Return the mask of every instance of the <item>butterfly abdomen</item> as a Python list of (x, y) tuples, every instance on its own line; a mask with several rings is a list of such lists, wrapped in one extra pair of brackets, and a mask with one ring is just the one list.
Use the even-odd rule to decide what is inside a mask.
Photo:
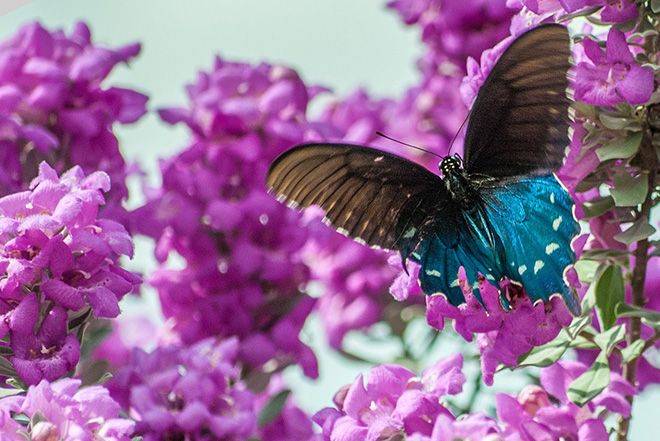
[(444, 182), (447, 189), (451, 196), (452, 200), (460, 206), (462, 210), (470, 211), (474, 208), (479, 196), (477, 191), (464, 170), (460, 169), (457, 169), (446, 172)]

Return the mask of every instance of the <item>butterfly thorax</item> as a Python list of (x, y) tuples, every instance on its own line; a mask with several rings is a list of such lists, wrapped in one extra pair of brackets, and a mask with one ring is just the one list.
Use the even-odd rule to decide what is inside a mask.
[(461, 205), (466, 210), (472, 207), (477, 195), (473, 185), (471, 183), (467, 173), (462, 167), (462, 159), (457, 155), (444, 157), (439, 166), (444, 176), (444, 183), (453, 200)]

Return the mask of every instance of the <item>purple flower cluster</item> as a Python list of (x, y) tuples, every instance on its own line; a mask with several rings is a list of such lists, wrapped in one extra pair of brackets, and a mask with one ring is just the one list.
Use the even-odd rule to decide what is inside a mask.
[[(307, 227), (312, 235), (303, 251), (303, 255), (310, 268), (313, 280), (320, 282), (322, 293), (315, 306), (331, 347), (341, 349), (344, 336), (348, 331), (365, 329), (383, 319), (383, 309), (391, 299), (386, 293), (398, 270), (387, 264), (387, 253), (373, 250), (344, 237), (333, 231), (321, 222), (318, 216), (310, 209), (304, 214), (309, 220)], [(322, 215), (322, 210), (319, 211), (318, 215)]]
[(311, 419), (288, 398), (274, 417), (257, 426), (258, 416), (285, 387), (280, 377), (272, 377), (266, 389), (258, 394), (248, 389), (241, 377), (241, 367), (236, 364), (241, 350), (238, 338), (223, 340), (208, 338), (191, 345), (163, 345), (150, 352), (134, 348), (125, 365), (117, 370), (108, 387), (112, 395), (136, 422), (134, 436), (143, 436), (146, 441), (177, 438), (194, 439), (217, 439), (241, 441), (254, 437), (263, 441), (311, 441), (315, 439)]
[(510, 8), (505, 0), (481, 0), (469, 2), (458, 0), (441, 1), (437, 0), (392, 0), (387, 6), (396, 10), (407, 25), (417, 25), (421, 30), (422, 41), (429, 47), (430, 51), (425, 58), (434, 60), (429, 64), (439, 66), (444, 61), (449, 61), (462, 69), (467, 57), (477, 58), (482, 52), (507, 36), (511, 17), (516, 13), (518, 8)]
[(634, 19), (638, 16), (638, 10), (634, 0), (508, 0), (510, 4), (520, 3), (528, 9), (536, 14), (559, 13), (571, 13), (595, 6), (600, 6), (600, 20), (605, 23), (622, 23)]
[[(467, 303), (455, 307), (442, 295), (426, 296), (426, 317), (429, 325), (439, 330), (444, 329), (446, 320), (453, 320), (453, 329), (467, 341), (472, 341), (475, 333), (481, 356), (481, 363), (484, 382), (491, 386), (494, 374), (501, 363), (510, 366), (516, 366), (519, 357), (534, 347), (544, 344), (554, 339), (562, 328), (570, 324), (572, 318), (561, 298), (553, 297), (550, 302), (533, 304), (520, 286), (508, 283), (502, 287), (511, 303), (512, 310), (504, 311), (501, 307), (497, 289), (485, 281), (480, 282), (479, 288), (488, 313), (472, 293), (472, 288), (466, 280), (462, 270), (459, 274), (459, 282)], [(419, 271), (419, 265), (409, 264), (410, 275), (401, 274), (392, 287), (393, 295), (397, 298), (405, 298), (420, 288), (413, 288)]]
[[(571, 382), (587, 370), (587, 366), (577, 362), (559, 362), (541, 371), (541, 386), (527, 386), (519, 394), (517, 398), (506, 394), (497, 394), (496, 399), (497, 415), (504, 427), (503, 434), (505, 440), (512, 439), (530, 441), (541, 439), (581, 439), (599, 441), (606, 441), (609, 437), (603, 420), (600, 416), (600, 408), (625, 416), (630, 414), (630, 405), (625, 397), (636, 392), (619, 374), (612, 374), (610, 384), (603, 392), (582, 408), (569, 401), (566, 392)], [(560, 404), (553, 405), (548, 395), (553, 396)]]
[(159, 292), (163, 310), (181, 340), (188, 343), (210, 336), (238, 336), (242, 341), (240, 358), (251, 367), (257, 367), (274, 358), (280, 367), (299, 362), (309, 377), (317, 377), (316, 360), (312, 352), (298, 337), (303, 324), (315, 301), (300, 290), (309, 280), (309, 271), (299, 254), (308, 237), (299, 214), (281, 204), (265, 191), (264, 183), (268, 166), (274, 158), (292, 145), (313, 136), (316, 131), (305, 119), (306, 106), (317, 89), (307, 88), (295, 72), (285, 67), (262, 64), (257, 66), (228, 62), (218, 58), (210, 72), (200, 72), (198, 80), (187, 88), (191, 107), (161, 109), (160, 116), (168, 123), (185, 123), (192, 131), (191, 144), (184, 151), (162, 163), (163, 185), (137, 213), (143, 222), (137, 227), (157, 240), (156, 257), (164, 263), (170, 255), (179, 254), (187, 262), (184, 270), (171, 270), (165, 262), (150, 280)]
[(223, 341), (209, 338), (189, 346), (162, 346), (149, 353), (137, 348), (133, 351), (129, 364), (119, 370), (108, 385), (112, 395), (136, 422), (135, 435), (142, 435), (146, 441), (177, 438), (245, 440), (256, 431), (255, 397), (239, 379), (239, 371), (234, 364), (239, 350), (239, 342), (236, 338)]
[(132, 256), (133, 248), (131, 239), (124, 227), (115, 221), (97, 218), (99, 208), (104, 202), (103, 192), (110, 190), (109, 175), (98, 171), (86, 177), (80, 167), (76, 166), (60, 176), (44, 162), (39, 167), (39, 174), (32, 182), (29, 190), (0, 198), (0, 270), (3, 276), (0, 282), (1, 310), (0, 335), (9, 336), (8, 345), (12, 353), (10, 360), (21, 380), (27, 384), (37, 384), (42, 378), (51, 381), (61, 377), (74, 368), (79, 359), (80, 349), (75, 334), (69, 333), (67, 312), (91, 310), (96, 317), (115, 317), (119, 312), (118, 301), (140, 283), (139, 278), (123, 269), (117, 263), (120, 256)]
[(314, 421), (323, 428), (323, 436), (325, 440), (372, 441), (383, 439), (396, 439), (396, 435), (410, 435), (415, 434), (430, 436), (436, 419), (443, 415), (453, 420), (451, 412), (440, 402), (443, 397), (461, 392), (465, 379), (461, 370), (463, 362), (462, 355), (457, 355), (439, 361), (427, 370), (419, 377), (413, 372), (401, 366), (395, 365), (382, 365), (372, 368), (366, 378), (359, 374), (354, 382), (338, 391), (334, 398), (336, 408), (326, 408), (314, 415)]
[[(617, 374), (612, 374), (610, 385), (589, 404), (581, 408), (569, 401), (566, 392), (571, 382), (587, 370), (587, 366), (577, 362), (562, 362), (545, 369), (541, 373), (541, 387), (533, 385), (525, 387), (517, 397), (498, 393), (496, 399), (497, 420), (478, 412), (457, 417), (442, 403), (446, 396), (460, 394), (465, 378), (461, 372), (462, 358), (458, 355), (440, 361), (418, 377), (406, 368), (395, 365), (382, 365), (371, 369), (366, 380), (361, 375), (350, 385), (337, 392), (334, 399), (336, 407), (323, 409), (313, 419), (323, 428), (323, 439), (353, 441), (405, 438), (416, 441), (450, 441), (458, 439), (473, 441), (526, 441), (563, 439), (608, 440), (608, 432), (598, 412), (602, 409), (625, 416), (630, 414), (630, 405), (625, 397), (636, 391)], [(553, 396), (555, 401), (550, 400), (549, 395)]]
[[(4, 441), (23, 441), (27, 438), (36, 441), (62, 440), (69, 439), (85, 440), (100, 439), (111, 441), (131, 441), (135, 422), (120, 416), (121, 407), (110, 396), (107, 390), (101, 386), (80, 387), (80, 380), (66, 378), (50, 383), (44, 379), (35, 386), (30, 386), (25, 395), (7, 397), (0, 399), (0, 438)], [(22, 425), (13, 417), (25, 416), (31, 421), (27, 427)]]
[(575, 99), (586, 103), (603, 106), (610, 106), (624, 102), (632, 104), (644, 104), (649, 100), (654, 89), (654, 76), (652, 70), (648, 67), (639, 66), (635, 60), (628, 46), (625, 34), (616, 28), (611, 28), (607, 37), (606, 52), (602, 50), (596, 41), (588, 37), (583, 41), (584, 51), (591, 63), (583, 62), (579, 63), (575, 70)]
[[(103, 81), (117, 64), (128, 62), (140, 52), (140, 45), (135, 43), (116, 49), (101, 48), (93, 44), (89, 28), (83, 23), (76, 24), (69, 36), (60, 30), (50, 32), (38, 23), (32, 23), (22, 27), (16, 34), (0, 45), (0, 141), (3, 150), (0, 156), (0, 195), (25, 189), (30, 180), (36, 176), (39, 163), (46, 159), (59, 173), (75, 165), (81, 166), (87, 174), (102, 169), (111, 177), (113, 187), (108, 200), (111, 210), (119, 210), (121, 200), (128, 195), (125, 182), (127, 168), (112, 130), (113, 123), (133, 123), (144, 114), (147, 97), (131, 89), (101, 86)], [(121, 210), (112, 216), (120, 217)]]

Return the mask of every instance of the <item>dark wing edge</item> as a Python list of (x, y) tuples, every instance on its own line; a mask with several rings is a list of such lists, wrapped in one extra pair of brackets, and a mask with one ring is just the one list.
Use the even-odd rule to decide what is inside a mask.
[(407, 258), (419, 239), (419, 232), (438, 204), (450, 199), (441, 178), (419, 165), (392, 154), (363, 146), (346, 144), (312, 143), (297, 146), (279, 156), (271, 165), (267, 178), (268, 190), (291, 207), (305, 208), (316, 204), (325, 210), (326, 221), (341, 233), (374, 247), (400, 251)]
[(466, 134), (464, 159), (468, 173), (501, 178), (547, 174), (561, 167), (568, 142), (568, 130), (570, 122), (568, 109), (571, 101), (568, 95), (568, 71), (571, 65), (570, 38), (566, 27), (556, 24), (545, 24), (537, 27), (518, 37), (505, 51), (495, 65), (479, 92), (472, 108)]

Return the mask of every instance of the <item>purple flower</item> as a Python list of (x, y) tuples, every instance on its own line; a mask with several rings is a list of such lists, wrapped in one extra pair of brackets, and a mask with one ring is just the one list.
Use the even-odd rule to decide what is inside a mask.
[[(102, 439), (110, 441), (131, 441), (134, 427), (133, 421), (120, 417), (120, 407), (109, 395), (108, 391), (101, 386), (91, 386), (80, 388), (81, 381), (67, 378), (51, 383), (44, 380), (29, 388), (24, 396), (11, 396), (0, 399), (0, 425), (4, 438), (12, 441), (24, 438), (18, 434), (19, 430), (34, 440), (69, 439)], [(11, 414), (27, 416), (35, 422), (27, 427), (21, 426), (11, 419)], [(11, 434), (16, 434), (16, 438)]]
[(239, 348), (238, 339), (222, 341), (210, 338), (189, 346), (174, 346), (160, 347), (150, 353), (135, 348), (128, 365), (120, 369), (108, 385), (113, 396), (136, 420), (135, 435), (143, 436), (147, 441), (173, 437), (196, 438), (210, 435), (218, 439), (239, 441), (249, 438), (256, 431), (255, 397), (239, 379), (239, 371), (235, 364)]
[(12, 320), (15, 324), (10, 332), (10, 345), (14, 354), (9, 360), (16, 370), (20, 379), (27, 384), (36, 384), (43, 379), (51, 381), (61, 378), (74, 369), (79, 360), (80, 354), (80, 345), (74, 333), (68, 334), (66, 311), (60, 307), (53, 308), (43, 319), (35, 336), (34, 331), (39, 315), (37, 297), (33, 294), (26, 297), (19, 305), (12, 316)]
[(392, 0), (387, 6), (398, 11), (407, 25), (416, 24), (421, 28), (422, 39), (431, 49), (432, 57), (438, 61), (448, 60), (461, 67), (468, 56), (477, 57), (484, 50), (508, 35), (508, 28), (511, 17), (517, 10), (508, 8), (505, 0), (490, 1), (482, 0), (475, 2), (465, 2), (458, 0), (443, 1), (435, 0)]
[(445, 319), (451, 319), (455, 330), (469, 342), (476, 333), (481, 357), (482, 372), (486, 384), (492, 384), (495, 371), (500, 363), (516, 367), (518, 358), (533, 347), (547, 343), (557, 336), (562, 327), (571, 323), (571, 316), (561, 299), (553, 298), (550, 302), (533, 304), (521, 288), (514, 284), (506, 284), (503, 288), (511, 302), (512, 310), (507, 312), (503, 311), (500, 305), (498, 291), (488, 283), (482, 282), (479, 287), (485, 304), (489, 312), (485, 311), (481, 304), (472, 293), (472, 288), (466, 283), (462, 270), (459, 274), (459, 281), (467, 302), (457, 307), (450, 304), (443, 295), (426, 296), (427, 307), (426, 316), (428, 324), (439, 330), (443, 329)]
[(106, 215), (124, 222), (125, 216), (119, 202), (128, 195), (125, 181), (128, 171), (112, 129), (113, 123), (133, 123), (145, 113), (147, 96), (130, 89), (103, 86), (102, 82), (117, 64), (128, 62), (140, 52), (139, 43), (116, 49), (101, 48), (92, 44), (89, 28), (83, 23), (78, 23), (68, 36), (62, 30), (50, 31), (38, 23), (30, 23), (20, 28), (15, 34), (0, 45), (0, 141), (3, 153), (0, 157), (0, 196), (25, 189), (38, 170), (38, 164), (46, 159), (59, 173), (74, 164), (82, 167), (87, 173), (102, 169), (111, 177), (113, 184)]
[(330, 408), (323, 409), (314, 416), (314, 421), (322, 427), (324, 439), (359, 440), (373, 441), (392, 437), (398, 434), (407, 435), (417, 434), (430, 436), (434, 429), (434, 423), (440, 414), (453, 418), (452, 414), (439, 402), (444, 395), (453, 395), (461, 392), (465, 378), (461, 371), (463, 362), (461, 354), (440, 361), (425, 371), (420, 378), (406, 368), (396, 365), (383, 365), (372, 368), (366, 378), (361, 375), (350, 385), (338, 392), (335, 397), (336, 409)]
[(182, 270), (170, 270), (164, 263), (150, 280), (158, 290), (165, 316), (171, 320), (173, 330), (181, 341), (189, 343), (211, 336), (238, 336), (243, 342), (239, 356), (252, 370), (271, 360), (281, 368), (299, 362), (308, 376), (318, 376), (315, 354), (299, 340), (300, 329), (317, 302), (300, 290), (311, 280), (310, 270), (303, 257), (303, 247), (309, 236), (299, 213), (284, 206), (267, 193), (264, 184), (269, 164), (276, 156), (295, 144), (329, 132), (327, 124), (306, 122), (306, 107), (319, 88), (307, 87), (293, 70), (280, 66), (262, 64), (257, 66), (228, 62), (218, 58), (209, 72), (200, 72), (196, 82), (187, 88), (190, 101), (189, 108), (160, 109), (160, 116), (168, 123), (185, 123), (192, 132), (190, 145), (181, 153), (162, 163), (163, 186), (137, 214), (139, 230), (157, 239), (156, 256), (163, 263), (170, 254), (177, 253), (185, 259), (187, 266)]
[[(41, 163), (39, 174), (33, 181), (29, 190), (0, 198), (0, 270), (3, 275), (0, 285), (3, 324), (0, 328), (2, 334), (9, 332), (9, 344), (15, 354), (10, 359), (21, 379), (27, 384), (36, 384), (42, 379), (55, 380), (74, 368), (80, 356), (80, 347), (75, 335), (68, 332), (68, 311), (76, 312), (90, 307), (96, 317), (114, 317), (119, 313), (118, 300), (140, 283), (138, 278), (116, 265), (121, 255), (132, 255), (132, 241), (125, 229), (116, 222), (97, 218), (98, 209), (104, 202), (103, 192), (109, 190), (109, 178), (105, 173), (99, 172), (86, 176), (78, 166), (59, 176), (47, 163)], [(37, 302), (37, 293), (42, 303)]]
[(344, 337), (348, 331), (364, 329), (383, 319), (383, 310), (388, 301), (387, 291), (397, 271), (387, 263), (387, 253), (374, 251), (336, 233), (323, 224), (313, 210), (309, 209), (305, 214), (312, 237), (304, 249), (303, 255), (311, 270), (311, 277), (320, 283), (323, 291), (315, 307), (319, 312), (319, 316), (331, 347), (340, 349)]
[(608, 34), (605, 53), (596, 42), (588, 37), (583, 43), (586, 55), (593, 64), (585, 62), (579, 63), (575, 70), (575, 99), (591, 104), (605, 106), (611, 106), (623, 102), (627, 102), (631, 104), (643, 104), (649, 100), (654, 87), (653, 78), (653, 72), (649, 69), (638, 65), (628, 47), (625, 35), (616, 28), (611, 28)]
[(600, 12), (601, 21), (608, 23), (618, 23), (627, 21), (638, 17), (638, 10), (633, 0), (560, 0), (560, 3), (567, 12), (574, 12), (589, 6), (603, 6)]
[[(633, 388), (618, 375), (613, 373), (611, 382), (607, 389), (582, 408), (568, 401), (566, 392), (571, 382), (587, 370), (587, 366), (577, 362), (559, 362), (541, 371), (541, 387), (533, 385), (525, 387), (516, 398), (506, 394), (497, 394), (496, 399), (498, 417), (504, 426), (505, 438), (529, 441), (540, 439), (582, 439), (607, 440), (607, 431), (596, 410), (600, 405), (608, 410), (623, 415), (629, 415), (630, 407), (624, 396), (635, 393)], [(548, 394), (554, 396), (559, 402), (556, 406), (550, 400)]]

